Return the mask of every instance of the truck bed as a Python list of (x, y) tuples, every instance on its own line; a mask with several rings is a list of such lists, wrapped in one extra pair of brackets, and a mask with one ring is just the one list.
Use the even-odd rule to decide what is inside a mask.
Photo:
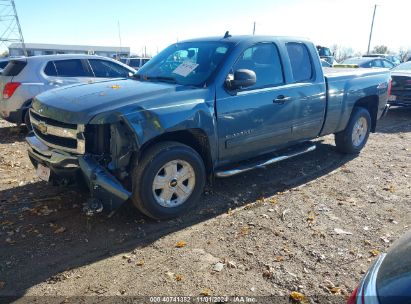
[(330, 68), (325, 67), (324, 69), (323, 67), (324, 76), (329, 79), (332, 80), (335, 78), (339, 78), (343, 76), (356, 77), (372, 75), (380, 74), (383, 72), (389, 72), (389, 70), (384, 68), (377, 68), (379, 69), (373, 68), (334, 68), (330, 67)]
[[(390, 72), (388, 69), (354, 68), (323, 68), (324, 75), (327, 89), (327, 107), (324, 126), (321, 135), (325, 135), (335, 133), (343, 130), (348, 122), (351, 112), (356, 102), (364, 97), (375, 98), (378, 105), (378, 109), (377, 118), (379, 118), (385, 105), (388, 92), (382, 93), (380, 85), (385, 85), (385, 91), (388, 87), (387, 79), (389, 79)], [(381, 98), (382, 94), (386, 96)]]

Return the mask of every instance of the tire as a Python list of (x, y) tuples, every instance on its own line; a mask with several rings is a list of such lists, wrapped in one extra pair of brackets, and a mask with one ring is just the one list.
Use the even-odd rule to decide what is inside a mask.
[(32, 129), (31, 123), (30, 120), (29, 109), (27, 109), (24, 115), (24, 122), (28, 131), (30, 132)]
[(346, 129), (340, 132), (335, 134), (335, 141), (336, 147), (338, 152), (346, 154), (358, 154), (362, 150), (366, 143), (368, 139), (370, 133), (371, 123), (371, 118), (369, 113), (367, 109), (360, 107), (355, 107), (352, 113)]
[(157, 144), (145, 151), (142, 159), (135, 167), (132, 174), (132, 194), (131, 201), (140, 211), (149, 217), (155, 219), (167, 219), (176, 217), (190, 209), (197, 203), (204, 189), (206, 177), (204, 162), (198, 153), (190, 147), (179, 143), (170, 141)]

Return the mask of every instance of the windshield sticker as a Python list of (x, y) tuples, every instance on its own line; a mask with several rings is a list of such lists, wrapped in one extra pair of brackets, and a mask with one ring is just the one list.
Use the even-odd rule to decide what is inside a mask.
[(175, 74), (179, 75), (183, 77), (186, 77), (197, 68), (199, 64), (194, 63), (190, 61), (185, 61), (177, 67), (173, 72)]

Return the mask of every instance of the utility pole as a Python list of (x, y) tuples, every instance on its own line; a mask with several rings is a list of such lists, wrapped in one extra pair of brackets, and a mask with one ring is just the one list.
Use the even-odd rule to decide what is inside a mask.
[(253, 35), (255, 35), (256, 26), (256, 22), (254, 22), (253, 29)]
[(372, 21), (370, 32), (368, 45), (367, 54), (371, 53), (370, 52), (370, 47), (372, 35), (374, 22), (375, 16), (377, 5), (374, 5), (374, 9)]
[(15, 42), (20, 43), (23, 51), (23, 56), (28, 56), (27, 52), (17, 12), (14, 0), (0, 0), (0, 45), (8, 48), (9, 44)]
[(121, 37), (120, 24), (118, 19), (118, 25), (117, 23), (118, 27), (119, 42), (120, 46), (120, 55), (117, 54), (117, 56), (118, 58), (116, 59), (119, 59), (122, 53), (122, 42)]

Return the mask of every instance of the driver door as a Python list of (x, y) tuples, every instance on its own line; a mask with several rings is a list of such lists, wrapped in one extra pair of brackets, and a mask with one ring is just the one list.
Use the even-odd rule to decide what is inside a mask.
[(256, 74), (256, 83), (252, 86), (234, 91), (220, 90), (217, 94), (217, 119), (219, 139), (219, 156), (220, 164), (229, 163), (260, 155), (269, 152), (286, 145), (291, 139), (291, 133), (294, 114), (293, 104), (289, 89), (285, 85), (283, 70), (278, 49), (274, 43), (259, 43), (245, 50), (232, 68), (232, 72), (241, 69), (253, 70)]

